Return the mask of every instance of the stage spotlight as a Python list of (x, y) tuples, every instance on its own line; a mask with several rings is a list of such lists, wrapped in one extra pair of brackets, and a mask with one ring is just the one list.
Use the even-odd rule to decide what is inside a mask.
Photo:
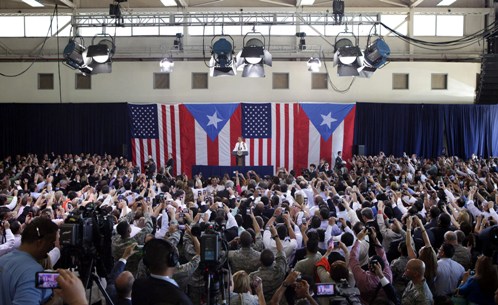
[(161, 71), (161, 72), (168, 73), (169, 73), (173, 72), (174, 64), (173, 58), (169, 57), (161, 60), (159, 64)]
[(306, 49), (306, 40), (305, 42), (306, 33), (304, 32), (297, 32), (295, 36), (300, 38), (298, 48), (299, 46), (299, 50), (301, 50), (301, 51)]
[(370, 78), (376, 70), (382, 67), (386, 64), (388, 57), (390, 54), (390, 49), (386, 42), (381, 38), (379, 38), (372, 43), (368, 45), (363, 55), (363, 67), (359, 69), (359, 77)]
[(360, 71), (363, 66), (363, 55), (361, 50), (358, 46), (354, 45), (350, 39), (346, 38), (342, 38), (338, 40), (336, 36), (336, 40), (334, 48), (335, 51), (333, 65), (337, 66), (337, 72), (339, 76), (358, 76)]
[(337, 25), (342, 24), (342, 20), (344, 15), (344, 12), (345, 4), (343, 0), (334, 0), (332, 4), (333, 12), (334, 23)]
[(236, 74), (233, 56), (234, 55), (233, 40), (232, 36), (225, 36), (230, 38), (233, 41), (231, 42), (224, 38), (219, 38), (216, 42), (212, 43), (218, 36), (214, 36), (211, 42), (212, 55), (209, 63), (210, 71), (210, 76), (214, 77), (221, 76), (232, 76)]
[(311, 57), (307, 62), (308, 71), (309, 71), (313, 73), (319, 72), (320, 66), (321, 68), (321, 63), (320, 59), (315, 57)]
[(183, 39), (184, 35), (181, 33), (176, 33), (175, 36), (174, 45), (174, 49), (176, 49), (180, 51), (183, 51)]
[[(88, 51), (87, 56), (92, 58), (92, 60), (98, 63), (104, 63), (111, 62), (113, 56), (115, 52), (115, 46), (113, 37), (108, 34), (100, 34), (93, 37), (92, 41), (92, 45), (88, 47)], [(97, 37), (104, 37), (96, 44), (94, 43)]]
[[(237, 54), (237, 64), (236, 62), (237, 69), (242, 69), (242, 77), (265, 77), (264, 65), (272, 66), (272, 55), (265, 48), (265, 43), (264, 36), (260, 33), (253, 32), (247, 33), (244, 37), (244, 46), (242, 50)], [(248, 35), (260, 35), (263, 39), (263, 41), (259, 39), (254, 37), (247, 40)]]
[[(68, 43), (64, 49), (63, 54), (64, 59), (63, 63), (70, 67), (74, 69), (80, 69), (87, 65), (86, 49), (84, 45), (83, 37), (76, 36), (78, 37), (71, 38)], [(79, 42), (75, 41), (79, 38)]]
[(377, 38), (372, 44), (368, 45), (364, 52), (364, 58), (366, 63), (373, 68), (377, 69), (383, 66), (387, 61), (388, 57), (390, 54), (390, 49), (386, 42), (381, 38)]

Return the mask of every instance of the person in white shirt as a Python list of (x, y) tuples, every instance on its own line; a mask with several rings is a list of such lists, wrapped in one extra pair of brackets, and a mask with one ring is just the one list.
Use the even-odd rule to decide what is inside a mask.
[(462, 278), (465, 271), (463, 266), (451, 259), (453, 256), (455, 251), (453, 245), (448, 243), (444, 243), (440, 248), (438, 252), (438, 264), (437, 271), (435, 281), (435, 287), (434, 296), (448, 296), (453, 294), (459, 283)]
[(234, 148), (233, 151), (235, 153), (238, 167), (239, 166), (244, 166), (245, 164), (245, 157), (247, 154), (248, 149), (247, 145), (244, 141), (244, 139), (240, 136), (239, 136)]

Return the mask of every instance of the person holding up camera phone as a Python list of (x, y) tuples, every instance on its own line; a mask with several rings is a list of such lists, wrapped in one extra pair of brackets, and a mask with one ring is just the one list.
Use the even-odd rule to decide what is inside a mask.
[[(355, 242), (351, 251), (350, 260), (350, 267), (355, 279), (357, 287), (362, 291), (361, 297), (362, 303), (367, 304), (379, 297), (387, 297), (385, 293), (381, 290), (382, 286), (378, 277), (372, 270), (376, 263), (380, 263), (382, 271), (386, 279), (390, 282), (392, 282), (392, 273), (383, 248), (377, 238), (375, 230), (367, 228), (363, 228), (357, 235), (357, 239)], [(369, 260), (369, 270), (367, 271), (363, 270), (359, 262), (360, 242), (368, 235), (369, 237), (370, 247), (374, 247), (376, 255), (371, 256)]]

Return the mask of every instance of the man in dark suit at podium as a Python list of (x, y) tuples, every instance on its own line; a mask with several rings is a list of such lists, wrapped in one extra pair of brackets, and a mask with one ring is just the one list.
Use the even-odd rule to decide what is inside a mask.
[(163, 239), (153, 239), (145, 244), (143, 261), (150, 271), (149, 277), (142, 279), (138, 279), (134, 282), (132, 292), (132, 303), (138, 305), (151, 305), (158, 304), (181, 305), (194, 305), (188, 297), (178, 286), (175, 280), (171, 279), (178, 263), (178, 255), (176, 247), (171, 243)]
[(241, 136), (238, 137), (238, 142), (236, 143), (232, 153), (236, 158), (236, 165), (239, 166), (245, 166), (245, 158), (248, 154), (247, 145)]

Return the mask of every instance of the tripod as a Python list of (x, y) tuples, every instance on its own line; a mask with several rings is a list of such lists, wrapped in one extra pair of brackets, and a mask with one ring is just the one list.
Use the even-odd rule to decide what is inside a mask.
[[(102, 285), (99, 278), (97, 274), (93, 273), (94, 264), (94, 260), (93, 256), (89, 263), (88, 273), (86, 273), (85, 282), (84, 281), (85, 288), (89, 287), (90, 282), (91, 283), (95, 283), (104, 297), (107, 305), (114, 305), (110, 297)], [(90, 303), (91, 302), (92, 290), (91, 288), (93, 285), (89, 288), (90, 290), (88, 299)]]

